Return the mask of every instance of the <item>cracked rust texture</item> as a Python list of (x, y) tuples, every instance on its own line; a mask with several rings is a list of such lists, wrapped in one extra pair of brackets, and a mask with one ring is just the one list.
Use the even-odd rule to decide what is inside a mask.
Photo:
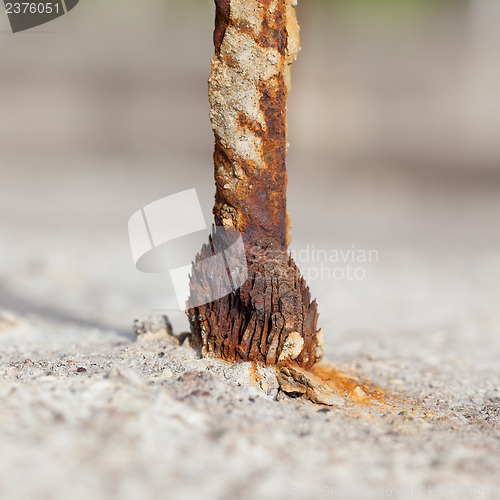
[[(230, 361), (235, 360), (254, 361), (269, 365), (285, 362), (291, 362), (308, 369), (323, 356), (323, 344), (321, 330), (316, 331), (317, 315), (316, 301), (311, 301), (310, 292), (298, 268), (291, 258), (284, 252), (268, 249), (263, 251), (260, 247), (252, 247), (247, 250), (248, 271), (249, 276), (245, 283), (237, 291), (211, 303), (190, 310), (188, 314), (197, 343), (201, 346), (203, 356), (220, 358)], [(198, 275), (195, 268), (191, 280), (192, 293), (196, 293), (196, 287), (204, 287), (207, 282), (206, 275)], [(197, 260), (209, 259), (214, 253), (209, 245), (205, 245)]]
[[(316, 328), (318, 315), (316, 302), (311, 300), (309, 289), (288, 252), (290, 224), (286, 208), (286, 170), (287, 136), (286, 103), (290, 88), (290, 68), (299, 51), (299, 27), (296, 21), (294, 0), (216, 0), (216, 19), (214, 37), (215, 52), (209, 83), (210, 117), (215, 137), (214, 157), (216, 189), (214, 211), (215, 225), (236, 229), (242, 234), (245, 245), (248, 273), (248, 279), (242, 287), (221, 299), (189, 310), (188, 315), (193, 333), (205, 356), (212, 356), (230, 360), (250, 360), (270, 365), (289, 362), (307, 369), (322, 357), (323, 349), (321, 331)], [(194, 267), (190, 285), (192, 298), (203, 293), (203, 287), (213, 286), (217, 269), (204, 269), (203, 273)], [(213, 244), (203, 246), (195, 261), (207, 259), (214, 255)]]

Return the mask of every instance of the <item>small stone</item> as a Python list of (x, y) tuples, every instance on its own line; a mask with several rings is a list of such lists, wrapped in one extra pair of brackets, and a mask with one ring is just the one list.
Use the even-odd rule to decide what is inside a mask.
[(357, 386), (352, 393), (352, 396), (356, 399), (363, 399), (366, 397), (366, 393), (360, 388), (362, 387)]
[(173, 332), (171, 324), (167, 316), (165, 315), (158, 315), (150, 314), (143, 317), (139, 319), (134, 320), (133, 328), (137, 338), (146, 334), (160, 334), (173, 335)]
[(276, 371), (274, 367), (269, 367), (261, 365), (257, 366), (256, 375), (256, 380), (261, 390), (268, 396), (274, 398), (278, 395), (279, 389), (279, 385), (276, 374)]
[(284, 361), (288, 359), (292, 360), (298, 357), (300, 354), (304, 345), (304, 340), (299, 332), (291, 332), (285, 340), (283, 348), (279, 357), (279, 361)]
[(306, 370), (295, 366), (282, 367), (278, 375), (278, 380), (282, 391), (293, 396), (303, 396), (315, 403), (322, 404), (329, 406), (345, 406), (345, 400), (332, 382), (323, 381), (321, 378)]

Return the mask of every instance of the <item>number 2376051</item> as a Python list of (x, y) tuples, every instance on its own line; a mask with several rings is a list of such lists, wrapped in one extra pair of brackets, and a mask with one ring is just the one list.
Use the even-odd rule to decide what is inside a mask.
[(60, 11), (60, 4), (56, 2), (39, 3), (29, 2), (6, 3), (5, 5), (7, 14), (58, 14)]

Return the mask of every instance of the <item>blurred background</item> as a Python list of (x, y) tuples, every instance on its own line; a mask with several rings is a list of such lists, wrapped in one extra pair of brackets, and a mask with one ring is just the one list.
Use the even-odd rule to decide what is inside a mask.
[[(310, 286), (318, 300), (330, 358), (392, 346), (391, 356), (462, 356), (494, 365), (500, 324), (500, 236), (498, 226), (500, 206), (500, 2), (492, 0), (299, 0), (302, 50), (293, 69), (293, 90), (289, 100), (289, 207), (294, 223), (294, 249), (377, 249), (379, 260), (366, 264), (364, 280), (311, 279)], [(139, 274), (131, 260), (126, 221), (138, 208), (174, 192), (196, 186), (209, 222), (214, 191), (212, 163), (213, 140), (208, 117), (207, 78), (211, 67), (214, 8), (211, 0), (170, 1), (82, 0), (72, 12), (42, 27), (12, 35), (6, 14), (0, 20), (0, 307), (22, 315), (37, 314), (58, 322), (77, 322), (90, 327), (115, 329), (129, 336), (132, 319), (154, 309), (175, 309), (175, 298), (167, 276)], [(170, 312), (177, 330), (188, 327), (181, 313)], [(306, 270), (318, 264), (308, 259), (298, 263)]]

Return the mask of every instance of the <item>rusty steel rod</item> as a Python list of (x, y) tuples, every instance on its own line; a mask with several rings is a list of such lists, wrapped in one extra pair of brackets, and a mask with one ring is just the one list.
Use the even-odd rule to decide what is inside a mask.
[[(210, 117), (215, 138), (214, 164), (216, 189), (214, 212), (215, 225), (240, 231), (244, 241), (249, 278), (242, 287), (227, 296), (204, 305), (191, 308), (188, 312), (192, 330), (204, 354), (230, 360), (251, 360), (271, 365), (287, 362), (307, 369), (321, 358), (323, 350), (321, 330), (317, 330), (317, 307), (299, 270), (287, 251), (290, 238), (290, 225), (286, 208), (287, 99), (290, 89), (290, 70), (299, 50), (299, 29), (295, 12), (296, 0), (215, 0), (216, 14), (214, 37), (215, 52), (209, 82)], [(194, 295), (208, 280), (193, 267), (191, 290)], [(198, 262), (215, 255), (213, 245), (207, 244), (196, 258)]]

